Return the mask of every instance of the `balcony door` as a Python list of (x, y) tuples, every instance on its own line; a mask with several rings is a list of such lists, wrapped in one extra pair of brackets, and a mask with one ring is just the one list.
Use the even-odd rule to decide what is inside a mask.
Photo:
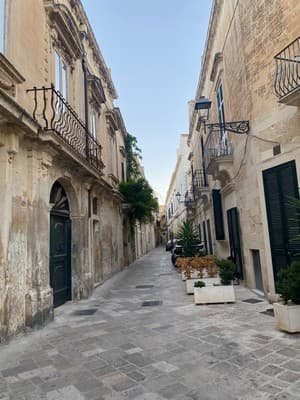
[(279, 270), (285, 267), (295, 260), (300, 260), (300, 243), (294, 239), (300, 235), (300, 230), (299, 211), (290, 203), (292, 198), (299, 199), (299, 194), (295, 161), (291, 161), (263, 171), (263, 177), (268, 224), (274, 276), (275, 282)]

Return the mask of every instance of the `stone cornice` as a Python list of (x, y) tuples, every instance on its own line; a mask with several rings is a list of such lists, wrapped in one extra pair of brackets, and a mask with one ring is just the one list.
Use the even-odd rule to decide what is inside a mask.
[(219, 18), (220, 14), (220, 10), (224, 0), (214, 0), (210, 17), (209, 25), (206, 40), (204, 53), (202, 59), (200, 76), (199, 79), (196, 94), (196, 99), (200, 97), (203, 93), (202, 94), (204, 84), (208, 71), (208, 67), (209, 61), (211, 54), (213, 40), (215, 36)]
[(82, 41), (80, 35), (80, 31), (77, 24), (72, 15), (71, 11), (63, 4), (58, 3), (53, 0), (44, 0), (44, 5), (47, 15), (49, 19), (49, 24), (52, 30), (53, 39), (57, 46), (58, 47), (62, 48), (70, 63), (74, 60), (79, 59), (82, 55), (84, 50), (83, 49)]
[(82, 25), (87, 27), (86, 37), (90, 46), (93, 50), (93, 54), (99, 65), (99, 70), (106, 84), (110, 94), (114, 100), (117, 98), (117, 93), (111, 77), (110, 69), (107, 66), (105, 62), (98, 44), (86, 14), (83, 6), (80, 0), (69, 0), (72, 8), (77, 16), (78, 20), (81, 21)]

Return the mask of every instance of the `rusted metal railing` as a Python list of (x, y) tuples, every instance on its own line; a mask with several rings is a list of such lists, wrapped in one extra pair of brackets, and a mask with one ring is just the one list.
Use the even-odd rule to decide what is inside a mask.
[(300, 36), (287, 46), (274, 57), (276, 62), (276, 66), (275, 83), (274, 85), (276, 94), (280, 99), (295, 91), (300, 88)]
[(78, 154), (84, 158), (94, 167), (99, 170), (103, 169), (103, 164), (101, 158), (101, 146), (88, 130), (75, 111), (67, 102), (59, 91), (55, 90), (53, 86), (49, 87), (35, 88), (26, 91), (33, 94), (33, 100), (34, 104), (33, 113), (33, 119), (39, 123), (46, 132), (54, 132), (59, 136)]

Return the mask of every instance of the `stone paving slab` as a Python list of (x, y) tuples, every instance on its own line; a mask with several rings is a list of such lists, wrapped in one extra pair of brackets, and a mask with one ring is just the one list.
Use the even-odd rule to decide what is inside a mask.
[[(274, 317), (260, 313), (271, 307), (267, 302), (245, 303), (244, 299), (258, 299), (256, 294), (240, 286), (235, 286), (237, 300), (235, 304), (194, 306), (192, 296), (185, 294), (185, 285), (180, 275), (170, 262), (170, 254), (160, 247), (142, 258), (95, 290), (94, 294), (90, 299), (79, 302), (70, 302), (55, 310), (55, 321), (43, 329), (34, 331), (13, 340), (7, 345), (0, 345), (0, 400), (164, 400), (168, 399), (199, 400), (300, 400), (300, 335), (288, 335), (275, 329)], [(163, 302), (157, 306), (142, 307), (142, 302)]]

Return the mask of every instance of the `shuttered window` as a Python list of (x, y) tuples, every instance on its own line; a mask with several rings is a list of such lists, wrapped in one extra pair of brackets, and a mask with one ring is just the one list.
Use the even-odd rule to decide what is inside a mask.
[(274, 278), (276, 281), (278, 272), (282, 268), (284, 268), (294, 260), (300, 259), (300, 244), (295, 238), (300, 235), (300, 224), (299, 215), (295, 206), (290, 204), (292, 198), (299, 198), (295, 160), (264, 171), (263, 176), (265, 196), (270, 242), (273, 265)]
[(223, 218), (222, 203), (221, 197), (220, 190), (216, 189), (213, 189), (212, 192), (213, 203), (214, 219), (215, 228), (216, 240), (223, 240), (225, 239), (224, 228)]
[(212, 238), (211, 233), (210, 220), (207, 220), (207, 227), (208, 243), (208, 248), (209, 254), (213, 254)]

